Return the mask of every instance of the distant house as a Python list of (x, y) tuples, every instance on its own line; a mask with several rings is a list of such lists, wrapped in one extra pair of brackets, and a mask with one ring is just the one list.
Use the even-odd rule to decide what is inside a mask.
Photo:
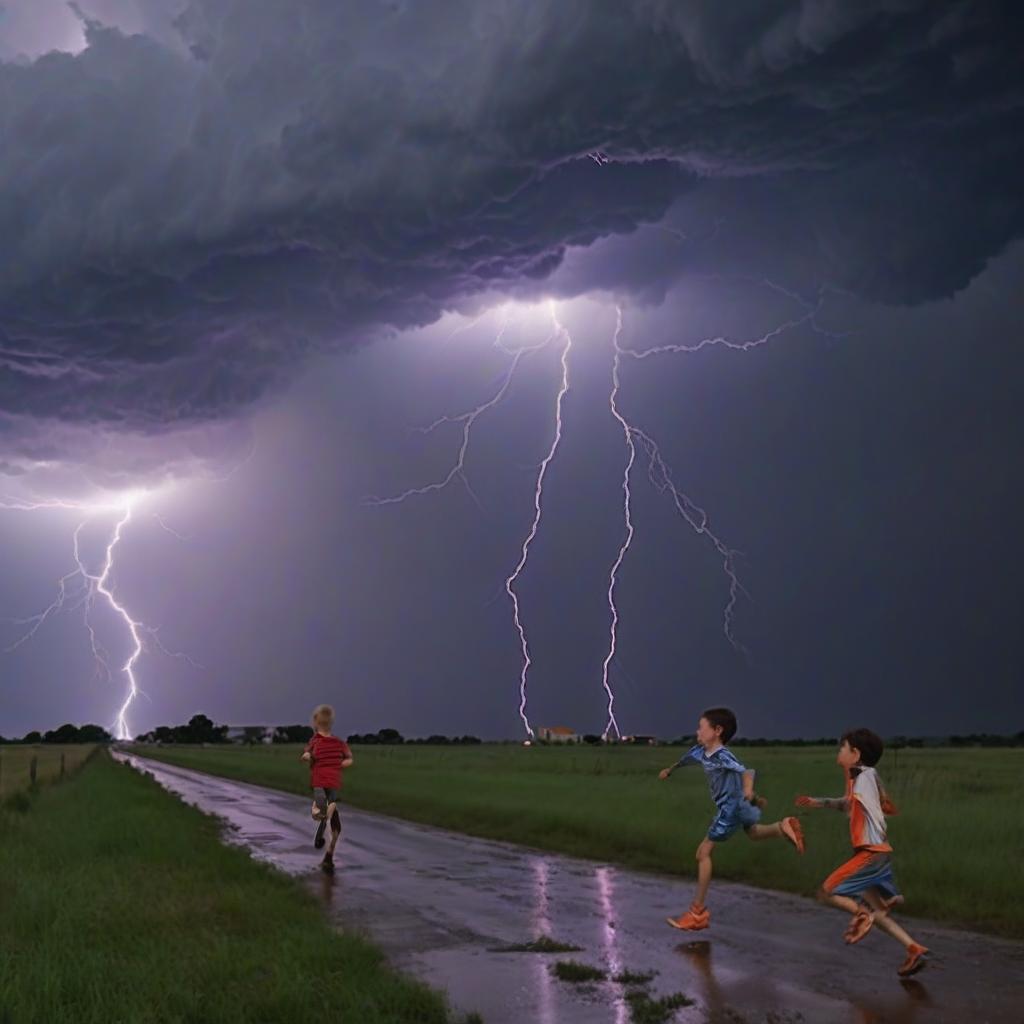
[(657, 738), (652, 735), (632, 735), (623, 737), (623, 742), (636, 745), (656, 746), (658, 742)]
[(273, 742), (274, 727), (261, 726), (228, 726), (226, 736), (228, 742), (243, 744), (269, 744)]
[(542, 741), (553, 743), (578, 743), (580, 739), (577, 733), (571, 728), (559, 726), (560, 727), (543, 727), (538, 729), (538, 738)]

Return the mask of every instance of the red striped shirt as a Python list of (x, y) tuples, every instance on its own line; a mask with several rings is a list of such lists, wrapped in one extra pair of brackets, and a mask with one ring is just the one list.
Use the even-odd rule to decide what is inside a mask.
[(334, 736), (325, 736), (316, 732), (305, 748), (311, 755), (311, 788), (339, 789), (342, 784), (342, 761), (351, 757), (350, 745)]

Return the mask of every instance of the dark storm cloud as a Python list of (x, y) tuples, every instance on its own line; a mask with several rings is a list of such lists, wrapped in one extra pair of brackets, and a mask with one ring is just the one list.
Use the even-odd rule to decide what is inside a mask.
[[(120, 24), (152, 33), (129, 35), (96, 19), (85, 22), (86, 49), (0, 67), (0, 405), (7, 412), (7, 457), (30, 458), (56, 422), (136, 436), (168, 436), (226, 418), (264, 393), (315, 349), (352, 343), (376, 327), (428, 323), (445, 307), (486, 289), (541, 288), (568, 251), (687, 210), (730, 225), (699, 249), (662, 246), (663, 260), (607, 245), (575, 263), (558, 288), (624, 287), (654, 294), (681, 271), (787, 271), (892, 301), (916, 301), (962, 288), (1023, 226), (1018, 174), (1024, 143), (1019, 8), (1011, 3), (839, 2), (544, 2), (330, 3), (318, 0), (192, 0), (170, 27), (166, 5), (136, 0)], [(117, 3), (83, 3), (80, 9), (118, 21)], [(151, 468), (177, 455), (150, 455)]]

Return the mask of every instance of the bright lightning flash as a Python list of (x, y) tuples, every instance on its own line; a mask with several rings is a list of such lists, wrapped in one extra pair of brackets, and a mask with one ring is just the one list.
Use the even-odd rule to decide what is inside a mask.
[[(96, 635), (91, 616), (95, 600), (100, 596), (123, 624), (131, 639), (131, 652), (118, 670), (124, 674), (127, 684), (126, 694), (116, 713), (112, 728), (117, 739), (131, 739), (128, 715), (130, 708), (141, 692), (136, 673), (136, 663), (145, 649), (143, 635), (151, 638), (155, 645), (164, 650), (154, 630), (134, 618), (114, 594), (111, 583), (116, 548), (138, 502), (145, 493), (141, 491), (129, 491), (104, 501), (80, 502), (49, 500), (37, 502), (0, 500), (0, 509), (35, 512), (55, 509), (76, 511), (85, 514), (73, 533), (73, 553), (76, 567), (59, 579), (56, 598), (43, 611), (17, 623), (30, 628), (5, 650), (10, 652), (32, 639), (50, 617), (64, 610), (69, 601), (73, 602), (69, 610), (84, 609), (84, 618), (97, 668), (112, 679), (106, 653)], [(117, 515), (106, 549), (99, 572), (90, 570), (81, 552), (80, 535), (87, 522), (100, 515)]]
[(564, 398), (569, 389), (569, 370), (568, 359), (572, 344), (571, 335), (558, 320), (553, 302), (550, 310), (557, 337), (563, 338), (561, 361), (562, 375), (555, 403), (555, 428), (551, 445), (539, 468), (534, 491), (534, 516), (529, 531), (522, 544), (520, 559), (513, 572), (506, 580), (505, 589), (512, 603), (514, 624), (519, 635), (522, 657), (519, 714), (525, 728), (530, 737), (535, 735), (526, 712), (527, 704), (527, 678), (532, 663), (526, 633), (520, 616), (520, 604), (516, 586), (528, 560), (530, 548), (538, 532), (542, 516), (543, 488), (547, 470), (556, 454), (562, 438), (563, 422), (562, 415)]

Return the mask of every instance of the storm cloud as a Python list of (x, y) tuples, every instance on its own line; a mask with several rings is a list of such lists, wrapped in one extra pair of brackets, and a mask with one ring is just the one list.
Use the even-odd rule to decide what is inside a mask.
[(601, 287), (655, 300), (686, 273), (764, 276), (804, 290), (829, 285), (894, 304), (921, 302), (962, 290), (1024, 227), (1019, 171), (1024, 150), (1023, 14), (1012, 2), (929, 4), (922, 0), (714, 2), (547, 0), (532, 3), (285, 0), (191, 0), (169, 14), (167, 3), (84, 0), (70, 14), (82, 36), (76, 52), (37, 53), (48, 23), (67, 45), (69, 12), (38, 5), (35, 16), (8, 0), (0, 32), (0, 196), (0, 454), (11, 473), (46, 465), (104, 464), (110, 474), (144, 474), (235, 454), (245, 447), (230, 421), (292, 375), (315, 352), (354, 345), (387, 328), (421, 325), (484, 292), (570, 295)]

